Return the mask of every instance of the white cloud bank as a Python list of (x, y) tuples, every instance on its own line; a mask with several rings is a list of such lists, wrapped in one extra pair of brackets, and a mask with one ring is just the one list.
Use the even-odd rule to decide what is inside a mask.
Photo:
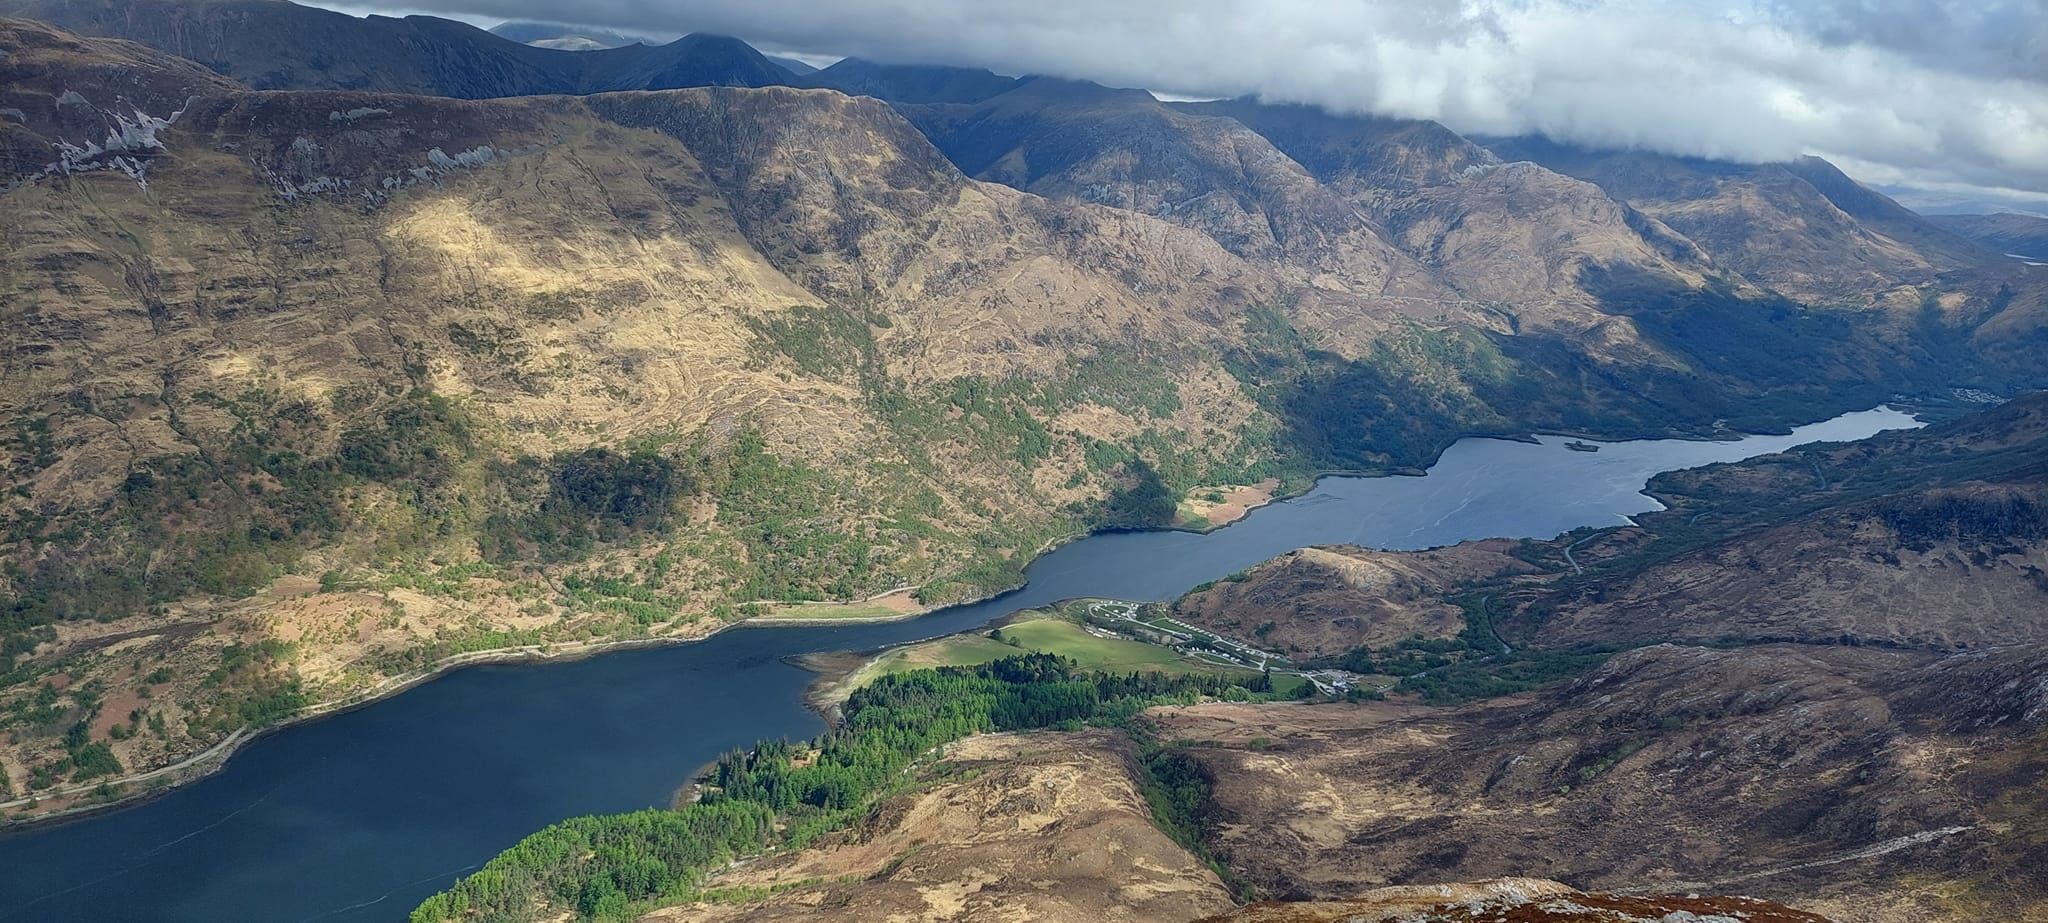
[(725, 33), (788, 48), (892, 62), (981, 66), (1008, 73), (1045, 73), (1191, 96), (1261, 95), (1269, 100), (1313, 103), (1341, 111), (1436, 119), (1464, 133), (1539, 133), (1576, 143), (1755, 161), (1816, 153), (1881, 174), (1870, 178), (1910, 185), (2048, 194), (2048, 0), (1198, 0), (588, 0), (572, 8), (544, 0), (406, 0), (456, 15), (582, 22), (624, 30)]

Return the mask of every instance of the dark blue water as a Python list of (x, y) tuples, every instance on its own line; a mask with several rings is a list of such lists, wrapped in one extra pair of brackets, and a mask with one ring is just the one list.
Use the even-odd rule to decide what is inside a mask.
[(1599, 453), (1568, 452), (1559, 437), (1532, 444), (1486, 439), (1462, 440), (1421, 478), (1329, 478), (1303, 497), (1262, 508), (1237, 525), (1206, 535), (1170, 532), (1106, 534), (1063, 546), (1030, 566), (1027, 587), (998, 599), (888, 625), (730, 630), (694, 645), (616, 653), (565, 664), (479, 667), (462, 670), (376, 705), (265, 737), (249, 745), (219, 774), (132, 809), (0, 839), (0, 921), (275, 921), (400, 920), (419, 901), (534, 830), (565, 817), (664, 804), (688, 774), (726, 750), (765, 737), (812, 736), (823, 724), (799, 702), (811, 675), (782, 661), (791, 654), (867, 648), (964, 630), (1015, 611), (1081, 595), (1159, 601), (1297, 547), (1338, 542), (1409, 550), (1487, 536), (1546, 537), (1657, 508), (1640, 490), (1655, 472), (1748, 457), (1811, 441), (1859, 439), (1883, 429), (1916, 425), (1906, 414), (1880, 408), (1801, 428), (1792, 435), (1716, 443), (1667, 440), (1605, 444)]

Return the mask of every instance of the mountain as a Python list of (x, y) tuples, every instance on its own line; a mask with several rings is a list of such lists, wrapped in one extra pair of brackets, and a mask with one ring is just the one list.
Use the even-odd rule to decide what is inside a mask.
[[(81, 810), (146, 786), (123, 781), (273, 724), (400, 688), (459, 658), (690, 639), (799, 601), (859, 600), (904, 587), (932, 606), (1014, 587), (1036, 552), (1091, 529), (1167, 526), (1184, 499), (1266, 480), (1295, 490), (1325, 471), (1411, 472), (1467, 433), (1726, 434), (1913, 394), (2004, 392), (2048, 382), (2048, 290), (2037, 273), (1920, 219), (1820, 162), (1740, 165), (1513, 140), (1480, 145), (1431, 122), (1346, 116), (1243, 99), (1187, 105), (1079, 81), (847, 62), (800, 80), (732, 38), (575, 53), (527, 46), (440, 19), (353, 18), (275, 2), (6, 2), (121, 39), (0, 19), (0, 656), (0, 788), (11, 811)], [(571, 821), (469, 879), (432, 905), (456, 917), (479, 895), (515, 916), (575, 907), (608, 914), (715, 872), (718, 916), (965, 914), (1314, 917), (1439, 896), (1514, 915), (1808, 913), (1887, 921), (2033, 918), (2048, 899), (2040, 818), (2048, 597), (2048, 400), (2034, 394), (1929, 428), (1659, 477), (1663, 510), (1608, 531), (1399, 554), (1339, 546), (1298, 551), (1175, 601), (1175, 617), (1286, 648), (1351, 701), (1276, 703), (1270, 677), (1084, 677), (1048, 657), (899, 681), (877, 716), (929, 718), (936, 744), (889, 720), (848, 722), (876, 748), (781, 745), (729, 757), (703, 810), (648, 811), (621, 822), (659, 833), (708, 817), (729, 839), (652, 861), (579, 836), (614, 820)], [(1235, 909), (1247, 891), (1298, 905)], [(1692, 895), (1751, 890), (1778, 905)]]
[[(1249, 100), (1173, 105), (1180, 115), (1227, 116), (1226, 122), (1179, 118), (1141, 91), (1111, 91), (1043, 78), (1013, 79), (971, 69), (887, 66), (852, 59), (802, 78), (730, 40), (578, 53), (528, 47), (454, 23), (423, 17), (357, 19), (271, 0), (87, 0), (5, 0), (0, 11), (43, 18), (82, 32), (131, 38), (198, 59), (257, 88), (367, 88), (472, 98), (707, 85), (801, 84), (892, 100), (969, 174), (1045, 195), (1133, 208), (1204, 231), (1242, 257), (1284, 264), (1298, 282), (1383, 297), (1386, 308), (1413, 298), (1477, 318), (1589, 328), (1618, 306), (1713, 284), (1754, 295), (1759, 289), (1808, 302), (1859, 304), (1898, 297), (1905, 286), (1946, 285), (1991, 257), (1983, 248), (1933, 226), (1817, 159), (1770, 165), (1740, 165), (1644, 153), (1580, 150), (1534, 138), (1489, 141), (1511, 161), (1537, 161), (1543, 168), (1488, 169), (1479, 147), (1433, 124), (1345, 117)], [(1594, 183), (1598, 189), (1575, 186), (1558, 173)]]
[(1958, 235), (1974, 240), (1999, 252), (2028, 258), (2035, 262), (2048, 262), (2048, 218), (2019, 214), (2002, 213), (1977, 215), (1946, 215), (1928, 216), (1927, 221)]
[(888, 98), (967, 174), (1053, 198), (1102, 204), (1144, 213), (1201, 231), (1237, 255), (1271, 266), (1314, 292), (1330, 291), (1375, 300), (1381, 311), (1435, 321), (1452, 317), (1473, 324), (1555, 325), (1584, 330), (1601, 324), (1601, 294), (1586, 283), (1621, 276), (1679, 290), (1697, 287), (1708, 273), (1695, 250), (1590, 186), (1534, 167), (1503, 168), (1494, 156), (1434, 124), (1310, 117), (1303, 109), (1255, 104), (1164, 104), (1147, 93), (1045, 77), (1011, 80), (979, 71), (859, 66), (834, 81), (829, 69), (812, 80)]
[(693, 35), (660, 47), (633, 44), (596, 51), (572, 51), (526, 45), (458, 22), (425, 16), (362, 18), (276, 0), (4, 0), (0, 14), (40, 20), (79, 33), (128, 39), (197, 61), (254, 89), (328, 89), (417, 93), (466, 99), (715, 85), (757, 86), (787, 83), (793, 76), (737, 39)]
[(579, 77), (572, 92), (582, 93), (705, 86), (733, 86), (756, 87), (788, 84), (794, 75), (740, 40), (729, 37), (693, 34), (661, 46), (634, 45), (588, 53), (583, 73)]
[[(164, 658), (152, 714), (181, 733), (107, 737), (124, 707), (95, 732), (125, 767), (159, 766), (263, 716), (345, 696), (460, 651), (546, 637), (571, 646), (604, 637), (699, 634), (752, 613), (760, 600), (860, 596), (914, 582), (933, 603), (1006, 585), (1035, 548), (1086, 527), (1111, 493), (1160, 482), (1131, 446), (1169, 446), (1172, 478), (1224, 483), (1275, 454), (1262, 436), (1216, 425), (1263, 414), (1220, 365), (1246, 305), (1278, 296), (1277, 284), (1196, 234), (1134, 215), (1062, 205), (966, 178), (886, 105), (823, 91), (718, 89), (487, 101), (366, 93), (251, 93), (162, 54), (10, 20), (0, 23), (10, 102), (4, 269), (6, 464), (6, 658), (134, 694), (131, 657)], [(42, 779), (43, 806), (62, 807), (55, 781), (74, 782), (59, 727), (0, 756), (9, 779)], [(530, 589), (609, 565), (642, 574), (636, 587), (527, 597)], [(72, 156), (123, 118), (153, 127), (124, 134), (118, 156)], [(59, 698), (65, 728), (97, 712), (92, 701)], [(111, 658), (101, 628), (134, 639)]]
[(1055, 199), (1100, 204), (1142, 213), (1201, 231), (1238, 256), (1274, 265), (1304, 283), (1352, 295), (1426, 299), (1432, 302), (1455, 300), (1445, 288), (1382, 237), (1349, 204), (1327, 193), (1303, 170), (1254, 132), (1231, 120), (1186, 115), (1162, 105), (1148, 93), (1044, 77), (1028, 77), (1001, 94), (970, 104), (899, 105), (899, 109), (967, 174)]
[(1539, 136), (1488, 140), (1488, 147), (1504, 159), (1529, 161), (1588, 181), (1689, 238), (1723, 267), (1792, 297), (1811, 300), (1859, 300), (1897, 285), (1929, 283), (1942, 273), (1981, 265), (1989, 256), (1982, 247), (1947, 232), (1844, 175), (1822, 159), (1810, 157), (1787, 163), (1742, 164), (1629, 150), (1597, 150), (1556, 143)]
[[(25, 21), (6, 21), (6, 58), (0, 58), (0, 182), (10, 186), (42, 173), (118, 169), (140, 177), (160, 149), (155, 136), (193, 97), (240, 92), (239, 85), (191, 62), (166, 56), (130, 42), (85, 39)], [(71, 87), (86, 87), (101, 98), (96, 102)], [(54, 93), (48, 91), (60, 85), (68, 89)]]
[(1267, 104), (1252, 97), (1220, 101), (1170, 104), (1175, 110), (1232, 118), (1255, 130), (1326, 183), (1345, 183), (1362, 195), (1379, 190), (1404, 190), (1453, 182), (1463, 175), (1498, 166), (1501, 161), (1486, 149), (1432, 121), (1333, 114), (1312, 106)]
[(1615, 297), (1604, 285), (1615, 277), (1670, 290), (1700, 286), (1714, 271), (1697, 246), (1612, 199), (1598, 189), (1530, 164), (1505, 164), (1483, 148), (1433, 122), (1335, 115), (1308, 107), (1264, 104), (1250, 98), (1220, 102), (1175, 104), (1180, 110), (1225, 116), (1253, 128), (1343, 196), (1367, 209), (1395, 242), (1445, 276), (1467, 296), (1501, 304), (1518, 317), (1544, 322), (1543, 298), (1586, 306)]

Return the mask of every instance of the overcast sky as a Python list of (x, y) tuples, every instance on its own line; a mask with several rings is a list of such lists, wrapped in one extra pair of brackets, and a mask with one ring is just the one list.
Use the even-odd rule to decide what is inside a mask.
[(562, 20), (621, 30), (673, 34), (701, 31), (736, 35), (773, 48), (894, 62), (983, 66), (1007, 73), (1045, 73), (1191, 96), (1261, 95), (1269, 100), (1314, 103), (1336, 110), (1436, 119), (1464, 133), (1541, 133), (1566, 141), (1746, 160), (1784, 159), (1808, 152), (1826, 156), (1866, 182), (2048, 207), (2048, 0), (950, 0), (457, 0), (349, 0), (349, 10), (431, 11), (487, 25), (502, 19)]

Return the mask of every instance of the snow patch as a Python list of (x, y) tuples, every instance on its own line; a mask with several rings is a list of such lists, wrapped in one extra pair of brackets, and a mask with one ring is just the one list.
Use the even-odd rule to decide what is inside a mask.
[(451, 157), (437, 146), (428, 152), (428, 161), (434, 166), (444, 170), (450, 170), (460, 168), (472, 168), (487, 165), (500, 159), (500, 153), (487, 144), (473, 149), (462, 151)]
[[(183, 115), (186, 109), (182, 107), (166, 117), (159, 118), (137, 109), (132, 110), (134, 119), (112, 111), (103, 112), (114, 121), (106, 137), (99, 141), (88, 140), (82, 145), (60, 140), (56, 142), (59, 159), (45, 167), (44, 172), (62, 175), (101, 170), (118, 170), (146, 188), (148, 167), (155, 155), (167, 150), (159, 134)], [(73, 91), (68, 91), (58, 102), (64, 106), (66, 98), (76, 97), (76, 104), (84, 104), (84, 98)]]

